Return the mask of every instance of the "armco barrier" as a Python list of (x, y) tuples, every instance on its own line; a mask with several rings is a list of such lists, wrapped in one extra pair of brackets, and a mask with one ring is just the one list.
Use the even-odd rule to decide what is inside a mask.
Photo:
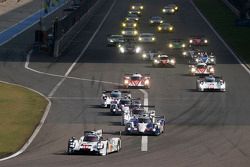
[(76, 36), (77, 34), (81, 29), (83, 27), (88, 23), (91, 18), (92, 15), (103, 5), (106, 0), (97, 0), (94, 5), (90, 8), (89, 9), (79, 20), (79, 21), (74, 24), (66, 33), (61, 36), (61, 38), (55, 40), (54, 51), (53, 55), (56, 57), (60, 56), (65, 49), (69, 46), (72, 41)]

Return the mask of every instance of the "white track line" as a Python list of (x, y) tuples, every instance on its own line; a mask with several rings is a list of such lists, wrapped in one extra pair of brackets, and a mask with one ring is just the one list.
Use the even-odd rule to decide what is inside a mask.
[(0, 81), (0, 82), (8, 84), (17, 86), (22, 87), (29, 90), (34, 92), (40, 95), (45, 98), (48, 102), (48, 104), (43, 115), (42, 120), (41, 118), (40, 122), (36, 128), (31, 136), (21, 149), (15, 153), (7, 157), (0, 159), (0, 161), (2, 161), (13, 158), (24, 152), (28, 147), (37, 135), (42, 127), (49, 112), (50, 111), (51, 103), (50, 98), (49, 100), (46, 96), (39, 92), (33, 89), (20, 85), (7, 82), (3, 81)]
[[(144, 151), (148, 151), (148, 136), (142, 136), (141, 141), (141, 151), (146, 152)], [(148, 104), (148, 95), (147, 91), (146, 91), (142, 89), (138, 89), (143, 93), (144, 97), (144, 105), (147, 106)], [(148, 107), (145, 107), (146, 112), (148, 109)]]
[(103, 19), (98, 27), (94, 33), (91, 37), (87, 44), (86, 44), (84, 48), (81, 52), (80, 54), (69, 68), (66, 73), (65, 72), (64, 78), (62, 78), (52, 90), (49, 94), (48, 97), (52, 97), (58, 89), (63, 83), (68, 76), (72, 70), (76, 65), (78, 62), (82, 57), (89, 46), (97, 34), (100, 30), (102, 26), (108, 17), (110, 13), (116, 2), (116, 0), (114, 0), (113, 4), (111, 6)]
[(250, 76), (250, 70), (248, 68), (239, 58), (234, 52), (223, 39), (213, 27), (205, 17), (200, 11), (194, 3), (193, 0), (190, 0), (190, 2), (193, 6), (197, 12), (201, 17), (207, 24), (217, 37), (223, 44), (234, 57), (239, 63), (246, 71)]

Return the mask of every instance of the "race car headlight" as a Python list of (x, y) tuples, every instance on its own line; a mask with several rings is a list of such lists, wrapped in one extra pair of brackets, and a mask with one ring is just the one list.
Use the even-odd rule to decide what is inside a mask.
[(214, 73), (212, 72), (214, 72), (214, 68), (210, 68), (210, 72)]
[(205, 38), (204, 43), (208, 43), (208, 39), (207, 41)]
[(191, 72), (195, 72), (195, 68), (191, 68)]
[(178, 10), (178, 7), (176, 5), (175, 10)]
[(160, 63), (159, 62), (159, 61), (155, 59), (154, 62), (156, 64)]
[(193, 43), (193, 40), (189, 40), (189, 43)]
[(197, 62), (200, 60), (197, 58), (194, 60)]
[(140, 37), (137, 39), (140, 41), (143, 39)]
[(186, 56), (187, 54), (187, 52), (185, 51), (181, 53), (183, 54), (182, 55)]
[(161, 20), (160, 23), (163, 23), (163, 20)]
[(173, 46), (174, 45), (170, 43), (169, 46), (169, 48), (172, 48)]
[(103, 149), (104, 148), (104, 144), (102, 143), (98, 143), (97, 146), (98, 149)]
[(214, 58), (211, 58), (211, 62), (214, 62)]
[(126, 20), (129, 20), (129, 18), (126, 18)]
[(125, 33), (125, 31), (122, 31), (123, 36)]
[(154, 128), (151, 130), (154, 132), (157, 130)]
[(138, 31), (134, 31), (134, 35), (137, 35), (138, 33)]
[(184, 44), (182, 44), (183, 49), (185, 47), (187, 46)]
[(161, 31), (162, 29), (162, 27), (158, 26), (158, 30)]
[(122, 23), (122, 26), (125, 27), (126, 27), (126, 23)]
[(172, 25), (170, 28), (169, 26), (169, 31), (172, 31), (173, 29)]
[(171, 12), (174, 13), (175, 11), (175, 9), (171, 9)]
[(128, 85), (129, 83), (129, 81), (125, 79), (124, 81), (124, 85)]
[(145, 85), (149, 85), (149, 80), (147, 80), (149, 79), (145, 80)]
[(138, 25), (135, 23), (134, 22), (133, 27), (136, 27)]
[(147, 58), (147, 56), (145, 53), (143, 54), (142, 55), (143, 58)]
[(141, 52), (141, 48), (139, 47), (136, 48), (136, 53), (140, 53)]
[(155, 37), (152, 37), (152, 41), (155, 41)]
[(175, 59), (171, 59), (170, 62), (170, 63), (174, 65), (176, 63)]
[(154, 24), (153, 20), (150, 20), (151, 25), (153, 22)]
[(141, 11), (144, 7), (142, 6), (140, 6)]
[(108, 41), (113, 42), (115, 42), (111, 39)]
[(127, 128), (128, 131), (132, 130), (131, 129), (131, 127)]
[(135, 9), (135, 6), (132, 6), (132, 9)]
[(161, 11), (165, 13), (166, 11), (166, 9), (161, 9), (163, 10)]
[(121, 53), (124, 53), (125, 52), (125, 48), (121, 46), (120, 48), (119, 48)]

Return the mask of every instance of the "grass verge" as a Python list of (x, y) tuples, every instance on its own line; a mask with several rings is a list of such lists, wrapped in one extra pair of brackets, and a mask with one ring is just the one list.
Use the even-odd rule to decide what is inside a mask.
[(250, 65), (250, 45), (249, 41), (250, 37), (250, 28), (248, 27), (240, 27), (235, 25), (235, 21), (237, 17), (222, 1), (223, 0), (192, 0), (216, 30), (222, 37), (225, 41), (235, 52), (235, 53), (249, 65)]
[(14, 153), (20, 149), (32, 134), (34, 130), (40, 121), (48, 102), (43, 97), (36, 93), (19, 86), (11, 85), (3, 83), (0, 83), (0, 142), (0, 158)]

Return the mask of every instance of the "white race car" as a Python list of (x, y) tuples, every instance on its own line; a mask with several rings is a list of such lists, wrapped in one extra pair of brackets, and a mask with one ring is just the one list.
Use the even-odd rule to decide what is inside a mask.
[(149, 24), (152, 25), (157, 25), (163, 23), (164, 20), (163, 19), (161, 16), (152, 16), (149, 20)]
[(135, 42), (125, 42), (125, 43), (118, 45), (119, 52), (123, 54), (127, 53), (132, 54), (138, 54), (142, 52), (142, 46), (140, 45)]
[(147, 43), (151, 43), (156, 41), (156, 36), (152, 33), (141, 33), (138, 38), (138, 42)]
[(214, 74), (215, 72), (214, 66), (210, 65), (208, 65), (205, 63), (199, 63), (196, 65), (190, 65), (190, 74), (193, 75), (203, 75)]
[(217, 77), (212, 75), (208, 75), (210, 76), (200, 77), (198, 80), (197, 78), (196, 87), (198, 91), (221, 91), (223, 92), (226, 91), (226, 82), (221, 78), (223, 77)]
[(125, 91), (115, 90), (109, 91), (105, 90), (107, 91), (103, 91), (101, 99), (101, 106), (107, 108), (105, 107), (109, 107), (112, 101), (116, 101), (120, 102), (118, 101), (122, 98), (122, 94), (126, 94), (124, 95), (127, 96), (131, 97), (131, 95), (129, 91)]
[(131, 5), (130, 9), (133, 10), (143, 10), (144, 8), (144, 7), (142, 3), (135, 3)]
[(125, 40), (123, 36), (124, 35), (108, 35), (107, 40), (108, 43), (106, 44), (109, 46), (116, 46), (117, 44), (125, 42)]
[(74, 137), (70, 138), (68, 142), (68, 146), (67, 150), (68, 154), (85, 153), (93, 153), (104, 156), (112, 152), (119, 152), (121, 148), (121, 138), (117, 137), (113, 137), (105, 140), (102, 135), (103, 131), (102, 130), (98, 130), (96, 131), (85, 131), (83, 136), (78, 140)]
[(170, 4), (166, 6), (164, 6), (163, 10), (162, 8), (162, 13), (167, 14), (175, 14), (178, 10), (178, 6), (174, 4)]
[(143, 74), (136, 73), (132, 73), (134, 74), (126, 74), (123, 78), (123, 84), (125, 88), (150, 88), (150, 76), (147, 74), (141, 75)]
[(140, 17), (136, 14), (128, 14), (125, 18), (125, 20), (129, 21), (127, 20), (139, 21)]
[(133, 37), (138, 36), (138, 30), (136, 28), (132, 27), (126, 27), (122, 29), (121, 34), (124, 36)]

